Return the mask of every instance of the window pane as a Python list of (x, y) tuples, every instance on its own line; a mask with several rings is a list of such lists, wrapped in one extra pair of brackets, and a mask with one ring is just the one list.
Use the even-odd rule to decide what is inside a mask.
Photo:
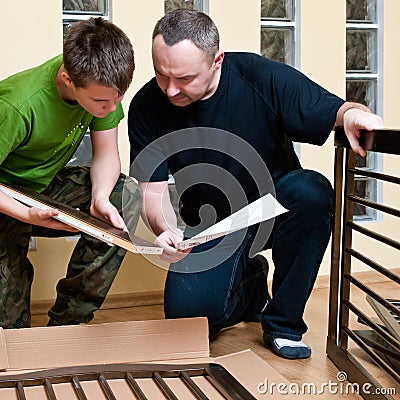
[(66, 19), (64, 20), (63, 21), (63, 38), (65, 39), (68, 29), (75, 23), (79, 22), (79, 20), (74, 20)]
[(293, 20), (294, 13), (293, 4), (293, 0), (261, 0), (261, 19), (275, 19)]
[[(358, 196), (362, 198), (366, 198), (366, 181), (364, 180), (355, 180), (354, 193), (354, 195)], [(366, 207), (362, 205), (354, 203), (354, 216), (366, 215)]]
[(366, 157), (362, 157), (357, 154), (355, 156), (356, 159), (355, 166), (359, 168), (362, 168), (370, 170), (376, 170), (377, 168), (377, 153), (373, 152), (368, 152)]
[(367, 166), (367, 158), (365, 157), (361, 157), (360, 155), (356, 154), (355, 157), (355, 166), (359, 168), (366, 168)]
[(346, 32), (346, 71), (352, 71), (376, 73), (376, 47), (377, 39), (375, 30), (358, 30), (348, 29)]
[(164, 0), (164, 9), (165, 13), (167, 13), (173, 10), (180, 9), (192, 9), (204, 12), (204, 1), (200, 0)]
[(292, 28), (273, 28), (261, 27), (261, 55), (268, 58), (284, 63), (291, 65), (293, 65), (294, 60), (293, 49), (294, 49), (293, 42), (294, 42), (293, 38), (294, 32)]
[(94, 14), (98, 14), (103, 15), (107, 14), (107, 0), (63, 0), (63, 11), (66, 12), (73, 13)]
[(346, 100), (363, 104), (369, 107), (371, 111), (376, 112), (376, 93), (377, 89), (376, 87), (377, 83), (376, 80), (356, 80), (346, 80)]
[(349, 21), (376, 22), (376, 0), (347, 0), (346, 9), (346, 19)]
[(72, 158), (71, 158), (67, 164), (67, 165), (72, 166), (70, 165), (85, 166), (90, 166), (92, 161), (92, 149), (90, 135), (89, 133), (86, 133), (83, 138)]
[[(354, 191), (354, 195), (362, 198), (376, 202), (376, 180), (369, 178), (356, 178), (355, 181)], [(374, 210), (359, 204), (354, 204), (354, 216), (358, 217), (358, 219), (363, 219), (359, 217), (371, 218), (375, 214)]]
[(185, 228), (185, 224), (180, 215), (180, 200), (179, 195), (176, 189), (175, 184), (168, 184), (169, 193), (171, 202), (177, 218), (177, 226), (183, 231)]

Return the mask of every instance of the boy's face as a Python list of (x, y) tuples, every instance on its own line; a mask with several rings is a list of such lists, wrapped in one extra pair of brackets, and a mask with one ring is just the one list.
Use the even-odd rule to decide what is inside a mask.
[(183, 107), (199, 100), (203, 100), (211, 96), (216, 90), (218, 86), (220, 69), (223, 59), (223, 52), (218, 52), (213, 59), (203, 51), (196, 46), (189, 40), (185, 40), (169, 47), (164, 41), (162, 35), (158, 35), (154, 38), (152, 51), (153, 61), (157, 83), (172, 104)]
[(124, 96), (119, 94), (116, 89), (99, 85), (94, 83), (89, 84), (85, 87), (77, 87), (72, 83), (71, 87), (74, 98), (87, 112), (98, 118), (103, 118), (116, 109), (116, 104), (122, 101)]

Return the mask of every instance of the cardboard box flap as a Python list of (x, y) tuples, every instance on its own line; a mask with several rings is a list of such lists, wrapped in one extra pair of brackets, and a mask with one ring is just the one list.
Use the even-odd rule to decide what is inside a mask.
[(7, 349), (5, 339), (4, 332), (3, 328), (0, 327), (0, 370), (4, 370), (8, 368), (8, 362)]
[(206, 317), (185, 319), (142, 321), (136, 321), (90, 325), (28, 328), (4, 330), (5, 345), (0, 355), (6, 356), (1, 365), (2, 369), (40, 369), (93, 364), (132, 363), (151, 361), (157, 361), (166, 362), (172, 359), (178, 359), (201, 358), (209, 356), (208, 325)]
[[(210, 400), (220, 400), (229, 398), (242, 399), (277, 399), (290, 398), (295, 388), (289, 381), (258, 356), (250, 350), (239, 352), (215, 358), (203, 357), (191, 360), (180, 360), (174, 363), (176, 370), (183, 369), (190, 370), (192, 364), (195, 369), (205, 367), (209, 369), (202, 377), (202, 372), (191, 375), (196, 384)], [(166, 364), (156, 364), (146, 363), (107, 365), (97, 365), (91, 366), (59, 368), (48, 371), (21, 371), (0, 373), (0, 377), (10, 381), (21, 380), (29, 392), (27, 399), (42, 399), (47, 398), (44, 387), (44, 377), (48, 377), (54, 391), (59, 399), (68, 400), (76, 399), (76, 394), (72, 387), (70, 380), (71, 374), (77, 377), (86, 376), (89, 381), (85, 382), (85, 378), (78, 378), (88, 399), (95, 399), (104, 398), (99, 385), (96, 385), (99, 372), (104, 372), (104, 376), (108, 377), (106, 371), (135, 371), (142, 369), (144, 371), (174, 371), (175, 369), (170, 362)], [(137, 375), (131, 372), (131, 375), (149, 400), (166, 398), (152, 377), (145, 373), (147, 380), (142, 373)], [(179, 375), (172, 374), (165, 382), (177, 398), (188, 400), (203, 398), (195, 396)], [(112, 380), (112, 393), (115, 397), (108, 397), (120, 400), (136, 398), (128, 388), (125, 375), (112, 373), (108, 378)], [(18, 399), (14, 383), (6, 387), (0, 387), (0, 400), (4, 398), (14, 400)], [(212, 373), (210, 369), (216, 364), (226, 369), (231, 377), (224, 376), (219, 369)], [(225, 397), (220, 393), (220, 383), (230, 394)], [(310, 397), (300, 392), (296, 392), (296, 398), (305, 399)], [(232, 379), (236, 380), (249, 394), (238, 388)], [(13, 391), (13, 396), (7, 397), (6, 391)], [(37, 393), (37, 397), (31, 397)]]
[[(291, 390), (294, 390), (293, 384), (256, 354), (250, 350), (243, 351), (215, 358), (214, 361), (221, 365), (234, 377), (257, 399), (281, 399), (292, 396)], [(307, 399), (308, 397), (301, 393), (296, 393), (296, 399)]]
[[(51, 327), (5, 330), (0, 332), (0, 362), (8, 363), (8, 371), (0, 373), (0, 377), (5, 381), (0, 389), (0, 398), (15, 400), (20, 397), (15, 388), (15, 380), (20, 380), (22, 386), (26, 385), (27, 399), (46, 398), (45, 376), (58, 376), (56, 380), (50, 379), (51, 389), (57, 392), (57, 398), (65, 400), (76, 399), (75, 387), (70, 378), (72, 373), (79, 377), (81, 370), (86, 378), (78, 379), (88, 397), (98, 399), (104, 397), (96, 371), (114, 371), (106, 380), (112, 381), (112, 391), (117, 399), (133, 398), (126, 380), (125, 375), (117, 375), (115, 371), (128, 371), (124, 365), (151, 365), (160, 370), (171, 367), (153, 364), (179, 364), (183, 367), (191, 364), (198, 364), (197, 368), (215, 363), (225, 368), (232, 376), (221, 376), (220, 369), (215, 375), (207, 376), (193, 375), (193, 380), (209, 399), (222, 399), (221, 386), (211, 384), (216, 377), (220, 377), (219, 383), (227, 390), (236, 390), (243, 394), (245, 389), (237, 387), (235, 380), (249, 392), (246, 396), (233, 398), (279, 399), (289, 397), (297, 387), (250, 350), (213, 358), (209, 357), (208, 325), (205, 317), (184, 319), (125, 322), (91, 325)], [(173, 373), (164, 383), (180, 398), (187, 400), (197, 398), (183, 380)], [(135, 379), (149, 400), (164, 398), (160, 388), (153, 378), (144, 379), (141, 372)], [(37, 370), (70, 367), (67, 371), (39, 371)], [(309, 398), (299, 391), (295, 398)], [(8, 386), (4, 386), (9, 380), (13, 381)]]

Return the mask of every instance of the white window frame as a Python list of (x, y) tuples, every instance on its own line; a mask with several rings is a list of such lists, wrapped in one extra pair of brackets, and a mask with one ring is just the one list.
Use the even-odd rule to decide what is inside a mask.
[(86, 20), (92, 17), (101, 17), (107, 20), (112, 20), (112, 0), (106, 0), (106, 10), (102, 13), (97, 13), (83, 12), (75, 11), (77, 12), (67, 11), (65, 13), (63, 9), (62, 16), (63, 26), (64, 28), (64, 25), (69, 23), (69, 21), (74, 21), (76, 22), (82, 20)]
[[(92, 17), (101, 17), (107, 20), (111, 20), (112, 0), (106, 0), (106, 9), (104, 13), (94, 13), (92, 14), (84, 12), (85, 13), (75, 12), (62, 12), (62, 18), (63, 28), (68, 21), (72, 21), (77, 22), (77, 21), (86, 20)], [(90, 133), (91, 132), (87, 131), (84, 136), (73, 157), (69, 161), (66, 165), (79, 165), (79, 157), (80, 149), (82, 152), (84, 141), (90, 141)], [(71, 236), (66, 236), (65, 239), (67, 241), (77, 241), (82, 236), (79, 234)], [(91, 153), (90, 155), (90, 164), (91, 162)]]
[(62, 10), (63, 14), (63, 19), (83, 20), (92, 17), (103, 17), (106, 19), (111, 19), (111, 17), (112, 3), (111, 5), (112, 0), (105, 0), (105, 9), (103, 13), (101, 12), (93, 12), (95, 13), (83, 11), (72, 11), (74, 10), (66, 11)]
[(266, 19), (262, 20), (260, 16), (260, 29), (264, 27), (271, 28), (288, 28), (293, 29), (294, 33), (293, 42), (294, 49), (293, 53), (293, 57), (294, 61), (290, 65), (298, 69), (300, 68), (300, 53), (301, 55), (300, 46), (300, 31), (299, 24), (301, 12), (300, 8), (301, 6), (301, 0), (292, 0), (294, 9), (293, 20), (271, 19)]
[[(375, 110), (371, 110), (379, 115), (383, 115), (383, 65), (384, 25), (383, 17), (384, 5), (382, 1), (376, 0), (376, 21), (371, 23), (367, 22), (346, 21), (346, 30), (356, 29), (359, 30), (375, 30), (377, 39), (375, 52), (376, 54), (376, 72), (346, 72), (346, 82), (352, 80), (360, 79), (365, 80), (372, 80), (376, 82), (376, 91)], [(367, 166), (359, 169), (374, 171), (381, 171), (383, 164), (383, 158), (382, 154), (376, 153), (369, 153), (367, 156)], [(354, 216), (354, 220), (360, 222), (378, 222), (382, 220), (383, 216), (381, 212), (370, 208), (366, 208), (366, 215), (362, 216)], [(381, 202), (383, 198), (383, 183), (379, 181), (373, 185), (374, 192), (371, 200)], [(355, 179), (359, 178), (356, 174)]]
[[(301, 50), (300, 43), (301, 45), (300, 36), (301, 32), (300, 28), (301, 14), (301, 0), (292, 0), (294, 9), (293, 16), (293, 20), (271, 19), (260, 19), (260, 31), (262, 27), (273, 28), (290, 28), (294, 30), (293, 39), (293, 45), (294, 47), (292, 55), (293, 61), (290, 65), (295, 68), (299, 70), (301, 65)], [(300, 143), (294, 142), (294, 150), (300, 160), (301, 154), (301, 147)]]
[[(201, 4), (200, 6), (195, 8), (198, 11), (200, 11), (206, 14), (209, 14), (209, 0), (195, 0), (195, 3), (199, 3)], [(164, 11), (165, 9), (165, 0), (163, 0), (164, 6)], [(189, 0), (185, 0), (183, 1), (187, 1)]]
[[(65, 12), (63, 11), (62, 17), (63, 27), (71, 21), (75, 22), (83, 20), (87, 20), (92, 17), (101, 17), (107, 20), (111, 20), (111, 13), (112, 7), (111, 0), (106, 0), (104, 13), (100, 13), (80, 12), (81, 11), (71, 12), (72, 11)], [(91, 132), (87, 131), (84, 136), (81, 143), (78, 147), (74, 155), (68, 163), (68, 165), (82, 165), (91, 164), (91, 153), (89, 157), (89, 160), (83, 161), (83, 164), (80, 164), (80, 160), (83, 156), (83, 149), (85, 149), (84, 143), (90, 143), (90, 133)]]

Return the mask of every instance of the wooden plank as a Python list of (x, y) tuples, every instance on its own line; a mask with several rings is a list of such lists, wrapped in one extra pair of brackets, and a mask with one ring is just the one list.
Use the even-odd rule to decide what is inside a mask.
[(400, 342), (400, 325), (389, 311), (389, 310), (374, 299), (371, 296), (367, 295), (367, 300), (378, 316), (385, 325), (390, 333)]
[(4, 335), (4, 331), (2, 327), (0, 327), (0, 370), (4, 370), (8, 368), (9, 368), (8, 357), (7, 351), (6, 340)]
[[(360, 139), (360, 144), (366, 151), (370, 151), (391, 154), (400, 155), (400, 130), (394, 129), (376, 129), (378, 130), (369, 131), (363, 130)], [(340, 147), (351, 148), (344, 131), (343, 127), (337, 127), (335, 130), (335, 136), (334, 141), (336, 147)]]
[(163, 249), (146, 240), (133, 235), (129, 235), (127, 232), (120, 230), (105, 222), (81, 211), (67, 205), (59, 202), (47, 196), (29, 189), (21, 187), (12, 187), (6, 184), (0, 183), (0, 190), (22, 203), (30, 207), (36, 207), (42, 209), (56, 208), (59, 212), (58, 216), (54, 218), (87, 234), (105, 242), (111, 245), (116, 245), (134, 253), (151, 254), (161, 254)]

